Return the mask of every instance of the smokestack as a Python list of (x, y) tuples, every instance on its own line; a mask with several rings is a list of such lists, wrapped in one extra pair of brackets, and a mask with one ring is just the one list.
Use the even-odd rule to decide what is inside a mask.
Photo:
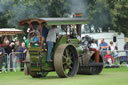
[(76, 13), (72, 16), (74, 17), (78, 17), (79, 18), (83, 16), (83, 14), (81, 13)]
[[(88, 3), (88, 0), (71, 0), (71, 6), (70, 8), (72, 13), (76, 13), (76, 16), (73, 17), (78, 17), (79, 16), (79, 17), (81, 16), (82, 17), (82, 16), (86, 16), (87, 14), (86, 13), (88, 13), (86, 11), (87, 10), (87, 3)], [(77, 15), (79, 15), (77, 16)]]

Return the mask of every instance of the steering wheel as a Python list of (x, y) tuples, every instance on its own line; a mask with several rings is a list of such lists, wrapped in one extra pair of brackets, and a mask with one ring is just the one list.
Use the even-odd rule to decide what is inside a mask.
[[(29, 32), (28, 37), (29, 39), (31, 44), (32, 43), (40, 43), (40, 37), (38, 36), (40, 33), (38, 31), (34, 30), (30, 32)], [(32, 35), (35, 36), (36, 34), (36, 38), (39, 40), (35, 41), (37, 42), (31, 41), (30, 37), (31, 39)], [(34, 34), (34, 35), (33, 35), (33, 34)]]

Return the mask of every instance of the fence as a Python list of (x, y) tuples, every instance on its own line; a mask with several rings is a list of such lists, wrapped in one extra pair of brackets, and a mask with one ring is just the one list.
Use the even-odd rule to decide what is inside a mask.
[(9, 54), (5, 53), (3, 57), (3, 58), (0, 59), (2, 63), (1, 63), (0, 67), (1, 66), (5, 66), (5, 69), (1, 69), (3, 68), (1, 67), (0, 71), (2, 70), (6, 70), (5, 71), (5, 72), (9, 70), (12, 71), (13, 71), (17, 72), (15, 71), (20, 69), (22, 72), (24, 69), (24, 63), (21, 61), (25, 60), (26, 56), (26, 53), (18, 52), (12, 52)]
[[(128, 68), (128, 50), (117, 50), (113, 51), (105, 50), (107, 51), (101, 50), (100, 53), (102, 57), (104, 62), (104, 66), (127, 66)], [(125, 63), (124, 64), (124, 62), (125, 62)]]
[[(104, 65), (105, 66), (127, 66), (128, 68), (128, 50), (123, 50), (109, 51), (110, 50), (105, 51), (101, 50), (100, 53), (103, 59)], [(16, 71), (16, 69), (20, 69), (22, 72), (24, 68), (24, 63), (21, 61), (25, 60), (26, 53), (25, 55), (25, 53), (17, 52), (12, 52), (9, 54), (5, 53), (5, 55), (3, 59), (1, 60), (4, 60), (5, 64), (4, 62), (5, 70), (6, 71), (10, 69), (11, 72), (13, 70)], [(124, 63), (125, 62), (127, 63)]]

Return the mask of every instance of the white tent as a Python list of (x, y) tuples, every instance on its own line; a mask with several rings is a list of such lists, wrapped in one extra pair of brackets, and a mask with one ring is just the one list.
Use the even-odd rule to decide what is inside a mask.
[(23, 32), (23, 31), (18, 29), (12, 28), (0, 28), (0, 35), (9, 35), (22, 34)]

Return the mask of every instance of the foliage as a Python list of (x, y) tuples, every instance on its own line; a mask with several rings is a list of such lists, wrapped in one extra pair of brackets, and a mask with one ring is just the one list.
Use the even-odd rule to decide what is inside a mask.
[[(128, 31), (126, 31), (128, 27), (128, 0), (79, 0), (79, 2), (76, 1), (78, 0), (0, 0), (0, 27), (16, 27), (19, 21), (24, 19), (27, 18), (52, 17), (66, 17), (71, 14), (77, 12), (87, 12), (83, 14), (89, 18), (90, 24), (88, 25), (94, 25), (95, 27), (96, 32), (100, 32), (100, 28), (103, 28), (102, 32), (103, 31), (108, 31), (109, 29), (114, 30), (120, 33), (123, 32), (127, 37), (128, 35)], [(82, 5), (78, 5), (78, 3), (80, 4)], [(72, 6), (73, 5), (75, 6)], [(82, 6), (83, 5), (85, 6)]]
[(127, 23), (128, 25), (128, 0), (112, 0), (114, 1), (113, 5), (114, 3), (115, 8), (110, 10), (113, 12), (111, 12), (113, 16), (113, 24), (114, 28), (112, 28), (118, 32), (123, 32), (127, 37), (128, 35), (128, 31), (126, 31), (128, 27)]
[[(27, 18), (48, 17), (61, 17), (65, 16), (65, 14), (69, 12), (68, 6), (69, 0), (0, 0), (0, 22), (2, 22), (0, 26), (1, 27), (6, 27), (8, 26), (13, 27), (17, 26), (17, 25), (19, 21), (24, 19)], [(5, 22), (2, 21), (7, 21)], [(3, 23), (5, 24), (2, 24)]]
[(123, 32), (127, 37), (128, 35), (128, 31), (126, 31), (128, 27), (127, 23), (128, 25), (128, 0), (88, 0), (88, 15), (90, 18), (90, 24), (93, 24), (96, 28), (94, 29), (99, 30), (98, 27), (102, 27), (103, 29), (103, 31), (107, 31), (108, 29), (115, 30), (115, 31), (120, 33)]
[(112, 16), (110, 11), (108, 7), (108, 4), (106, 4), (106, 0), (91, 0), (93, 1), (89, 1), (88, 4), (88, 15), (90, 18), (90, 24), (93, 24), (95, 27), (96, 32), (100, 32), (100, 28), (103, 28), (102, 31), (108, 31), (109, 28), (107, 28), (111, 25), (112, 21)]

